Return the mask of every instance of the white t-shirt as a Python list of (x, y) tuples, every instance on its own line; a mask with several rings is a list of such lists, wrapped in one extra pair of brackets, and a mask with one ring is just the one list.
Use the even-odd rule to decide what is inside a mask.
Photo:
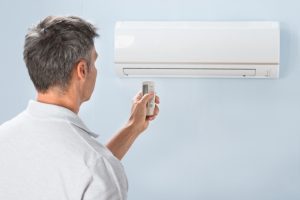
[(112, 154), (106, 147), (98, 143), (95, 138), (98, 136), (90, 131), (76, 114), (66, 108), (50, 104), (46, 104), (34, 101), (30, 101), (26, 110), (11, 120), (5, 123), (0, 126), (0, 200), (123, 200), (127, 199), (127, 179), (121, 162), (116, 158)]

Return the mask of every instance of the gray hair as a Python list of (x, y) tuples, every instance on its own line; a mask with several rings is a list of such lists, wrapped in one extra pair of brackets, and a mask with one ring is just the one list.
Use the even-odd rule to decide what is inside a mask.
[(96, 29), (93, 25), (78, 17), (73, 16), (63, 17), (48, 16), (37, 25), (29, 29), (29, 30), (25, 38), (25, 42), (23, 56), (31, 79), (38, 92), (46, 92), (51, 86), (57, 86), (64, 90), (68, 87), (71, 77), (72, 71), (76, 63), (81, 59), (85, 59), (89, 66), (91, 62), (91, 52), (94, 46), (94, 38), (98, 36)]

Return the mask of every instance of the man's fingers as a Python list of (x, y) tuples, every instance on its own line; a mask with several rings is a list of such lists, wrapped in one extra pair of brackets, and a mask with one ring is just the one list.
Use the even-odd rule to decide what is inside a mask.
[(150, 116), (147, 116), (147, 120), (151, 121), (154, 120), (159, 113), (159, 107), (156, 105), (154, 110), (154, 114)]
[(160, 99), (159, 96), (156, 95), (155, 98), (155, 103), (158, 104), (160, 103)]
[[(133, 99), (133, 101), (141, 101), (139, 100), (143, 101), (146, 101), (147, 104), (148, 100), (149, 102), (152, 97), (144, 97), (147, 96), (148, 96), (152, 94), (154, 95), (153, 93), (149, 93), (144, 95), (143, 97), (143, 94), (141, 90)], [(158, 104), (160, 103), (160, 99), (159, 96), (155, 95), (155, 103)], [(144, 100), (144, 98), (148, 98), (146, 99)]]
[(138, 101), (142, 99), (143, 95), (141, 91), (137, 93), (133, 99), (133, 101)]
[(158, 115), (159, 113), (159, 108), (156, 104), (154, 111), (154, 116)]
[[(142, 97), (142, 93), (139, 93), (135, 99), (139, 99), (139, 102), (143, 104), (145, 107), (146, 105), (155, 95), (155, 104), (157, 104), (161, 103), (160, 102), (160, 98), (157, 96), (152, 92), (150, 93), (148, 93), (143, 96)], [(155, 106), (154, 112), (152, 116), (148, 116), (146, 117), (147, 121), (151, 121), (155, 119), (159, 113), (159, 107), (156, 105)]]
[(149, 93), (145, 94), (141, 99), (141, 102), (145, 105), (154, 97), (154, 93)]

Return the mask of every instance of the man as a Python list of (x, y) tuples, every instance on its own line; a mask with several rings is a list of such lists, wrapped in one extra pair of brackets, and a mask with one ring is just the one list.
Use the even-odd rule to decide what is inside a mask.
[[(108, 143), (106, 147), (98, 143), (95, 138), (97, 135), (91, 132), (80, 119), (77, 114), (82, 103), (89, 100), (94, 88), (97, 72), (95, 65), (97, 54), (94, 45), (94, 38), (98, 36), (95, 27), (89, 23), (77, 17), (55, 17), (51, 16), (46, 18), (36, 26), (30, 29), (25, 39), (24, 52), (24, 59), (31, 79), (37, 91), (36, 101), (30, 101), (26, 110), (11, 120), (0, 126), (0, 200), (61, 200), (65, 199), (72, 200), (122, 200), (127, 198), (127, 179), (120, 161), (138, 136), (148, 127), (150, 121), (155, 119), (159, 111), (157, 105), (153, 116), (146, 117), (146, 105), (155, 94), (148, 94), (144, 96), (140, 93), (135, 97), (130, 117), (126, 124)], [(158, 96), (155, 103), (159, 103)]]

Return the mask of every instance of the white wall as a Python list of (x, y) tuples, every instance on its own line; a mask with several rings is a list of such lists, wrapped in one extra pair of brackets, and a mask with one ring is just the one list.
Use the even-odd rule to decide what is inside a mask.
[(123, 162), (129, 178), (129, 200), (180, 200), (184, 199), (193, 200), (203, 199), (208, 200), (293, 200), (300, 199), (300, 77), (299, 43), (300, 29), (299, 1), (293, 0), (208, 0), (153, 0), (149, 1), (133, 0), (122, 1), (118, 0), (90, 0), (82, 1), (76, 0), (28, 1), (2, 0), (0, 4), (0, 50), (1, 70), (0, 89), (1, 93), (0, 116), (0, 123), (9, 119), (24, 109), (29, 99), (35, 98), (35, 94), (22, 59), (23, 40), (28, 27), (48, 15), (68, 14), (79, 15), (95, 23), (99, 28), (101, 38), (96, 40), (96, 46), (100, 56), (98, 63), (98, 79), (93, 98), (83, 106), (80, 115), (91, 129), (101, 134), (99, 142), (105, 142), (126, 120), (130, 112), (131, 99), (140, 88), (143, 79), (121, 79), (116, 76), (113, 61), (114, 23), (118, 20), (271, 20), (281, 22), (281, 61), (280, 78), (276, 80), (238, 79), (153, 79), (156, 83), (158, 93), (161, 99), (160, 116), (136, 142)]

